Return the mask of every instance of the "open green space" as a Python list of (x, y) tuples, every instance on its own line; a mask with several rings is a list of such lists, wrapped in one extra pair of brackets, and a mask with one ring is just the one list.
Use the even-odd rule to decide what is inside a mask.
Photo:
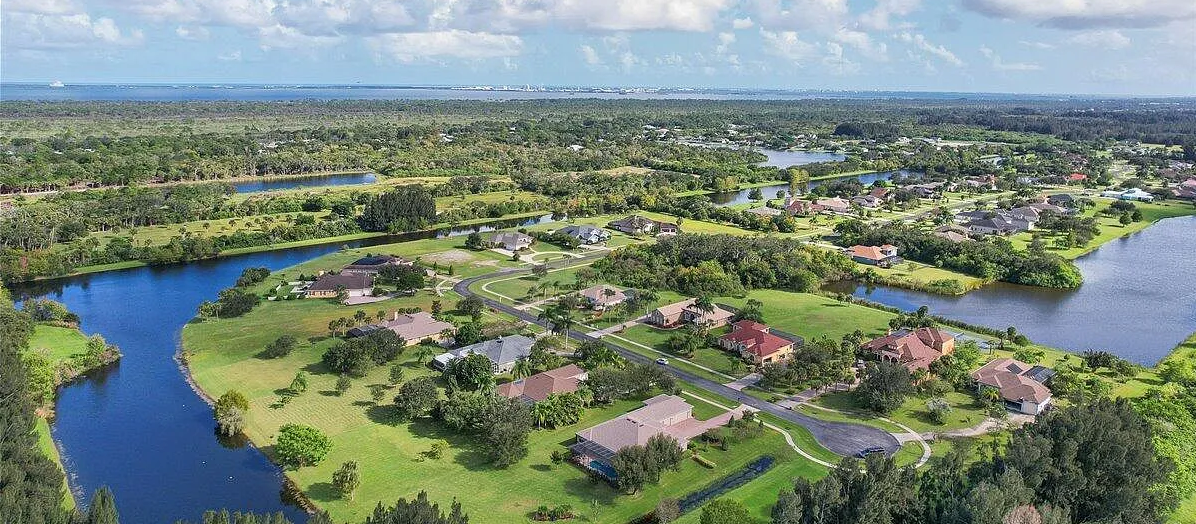
[(40, 351), (56, 364), (70, 360), (71, 356), (86, 352), (88, 339), (79, 329), (45, 324), (37, 324), (29, 344), (31, 350)]
[[(885, 417), (920, 433), (945, 431), (972, 427), (982, 422), (986, 417), (983, 405), (977, 401), (977, 397), (969, 392), (952, 391), (941, 396), (952, 406), (951, 412), (945, 416), (944, 423), (938, 424), (930, 420), (926, 402), (932, 398), (924, 395), (910, 395), (899, 408)], [(862, 411), (851, 392), (829, 392), (812, 401), (819, 406), (839, 411), (849, 419), (862, 420), (872, 419), (875, 415)], [(808, 414), (818, 416), (818, 410), (810, 410)]]
[[(51, 434), (48, 422), (45, 418), (39, 416), (36, 420), (35, 430), (37, 438), (38, 447), (44, 455), (52, 460), (58, 467), (60, 471), (65, 471), (63, 467), (61, 456)], [(76, 508), (76, 501), (67, 484), (64, 476), (62, 489), (63, 493), (62, 505), (64, 509), (73, 510)]]
[[(1060, 250), (1054, 243), (1055, 235), (1044, 235), (1044, 242), (1048, 251), (1069, 259), (1074, 259), (1093, 251), (1102, 245), (1111, 241), (1145, 229), (1162, 219), (1191, 215), (1196, 215), (1196, 207), (1188, 202), (1174, 201), (1151, 203), (1137, 202), (1133, 204), (1142, 212), (1143, 220), (1124, 225), (1119, 222), (1119, 215), (1107, 216), (1099, 213), (1109, 207), (1113, 200), (1097, 199), (1098, 204), (1084, 212), (1083, 216), (1096, 217), (1101, 232), (1086, 245)], [(1010, 237), (1015, 246), (1027, 250), (1033, 236), (1033, 232), (1025, 232)]]

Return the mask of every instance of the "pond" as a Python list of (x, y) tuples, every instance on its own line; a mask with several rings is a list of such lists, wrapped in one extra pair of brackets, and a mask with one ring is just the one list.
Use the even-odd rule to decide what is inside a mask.
[(933, 314), (999, 329), (1013, 326), (1037, 343), (1077, 352), (1088, 350), (1107, 350), (1123, 358), (1145, 365), (1154, 365), (1196, 330), (1196, 264), (1192, 264), (1193, 242), (1196, 237), (1196, 216), (1164, 219), (1138, 233), (1112, 241), (1076, 261), (1086, 281), (1077, 290), (1056, 290), (999, 283), (987, 286), (956, 298), (888, 287), (878, 287), (871, 290), (853, 284), (830, 286), (834, 290), (851, 294), (908, 311), (926, 304)]
[(237, 193), (251, 193), (278, 190), (332, 186), (367, 184), (377, 181), (378, 177), (375, 173), (344, 173), (324, 175), (287, 177), (279, 178), (264, 178), (260, 180), (252, 180), (237, 182), (232, 184)]
[(443, 238), (554, 221), (552, 214), (528, 218), (289, 249), (173, 265), (145, 267), (14, 286), (13, 295), (19, 300), (43, 296), (62, 302), (82, 319), (81, 329), (87, 334), (98, 333), (121, 348), (124, 357), (116, 366), (60, 389), (52, 432), (62, 449), (65, 465), (76, 493), (88, 496), (98, 487), (108, 485), (115, 494), (125, 524), (160, 524), (186, 519), (197, 522), (206, 509), (282, 511), (295, 522), (307, 520), (301, 509), (287, 502), (280, 470), (255, 448), (222, 443), (215, 436), (211, 408), (192, 390), (176, 358), (182, 327), (193, 317), (200, 302), (215, 298), (218, 291), (233, 284), (244, 267), (265, 266), (275, 271), (337, 250), (343, 245), (357, 247), (428, 238)]
[[(880, 180), (888, 180), (896, 176), (917, 176), (917, 173), (904, 170), (896, 170), (892, 171), (875, 172), (821, 180), (813, 180), (807, 184), (806, 191), (823, 184), (844, 179), (854, 178), (866, 186)], [(744, 204), (754, 202), (750, 197), (753, 189), (745, 189), (736, 191), (719, 192), (708, 195), (712, 202), (719, 206), (726, 206)], [(789, 183), (779, 183), (759, 188), (763, 197), (767, 199), (775, 199), (778, 191), (789, 192)]]

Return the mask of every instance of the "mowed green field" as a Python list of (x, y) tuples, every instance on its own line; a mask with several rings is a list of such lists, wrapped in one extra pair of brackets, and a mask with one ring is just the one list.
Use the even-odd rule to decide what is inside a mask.
[(888, 321), (895, 316), (891, 313), (858, 305), (841, 302), (825, 296), (776, 290), (753, 290), (744, 298), (729, 297), (716, 300), (734, 307), (741, 307), (749, 297), (761, 301), (764, 321), (774, 328), (810, 339), (826, 335), (836, 339), (860, 329), (869, 337), (882, 336), (888, 327)]
[(88, 340), (86, 336), (77, 329), (43, 324), (37, 324), (29, 343), (30, 350), (41, 352), (53, 362), (58, 363), (69, 360), (72, 355), (85, 353)]
[[(1154, 203), (1133, 202), (1142, 213), (1144, 220), (1125, 225), (1120, 224), (1118, 215), (1110, 217), (1098, 213), (1108, 208), (1112, 201), (1108, 199), (1098, 199), (1095, 207), (1085, 212), (1083, 216), (1095, 216), (1100, 227), (1100, 233), (1086, 245), (1059, 250), (1053, 243), (1055, 236), (1051, 235), (1043, 236), (1047, 251), (1069, 259), (1075, 259), (1096, 249), (1109, 241), (1143, 230), (1162, 219), (1196, 214), (1196, 206), (1188, 202), (1175, 201)], [(1030, 231), (1010, 237), (1014, 245), (1022, 249), (1027, 249), (1033, 236)]]
[[(44, 455), (52, 460), (58, 467), (60, 471), (64, 470), (62, 464), (61, 457), (51, 435), (50, 428), (47, 420), (39, 416), (36, 419), (35, 431), (37, 436), (38, 448)], [(68, 510), (72, 510), (76, 508), (76, 502), (66, 483), (65, 476), (62, 488), (63, 493), (62, 506)]]

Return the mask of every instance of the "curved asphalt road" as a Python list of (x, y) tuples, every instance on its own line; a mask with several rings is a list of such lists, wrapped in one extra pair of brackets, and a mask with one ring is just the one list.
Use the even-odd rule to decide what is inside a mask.
[[(841, 456), (854, 456), (865, 448), (880, 447), (886, 449), (890, 454), (895, 452), (902, 446), (892, 434), (875, 427), (859, 424), (822, 420), (789, 410), (732, 389), (723, 385), (672, 366), (664, 366), (665, 370), (679, 380), (723, 397), (736, 400), (759, 411), (768, 413), (802, 426), (807, 429), (822, 446)], [(476, 281), (502, 275), (517, 275), (527, 270), (503, 270), (497, 272), (462, 280), (454, 285), (454, 291), (463, 296), (479, 296), (488, 307), (516, 317), (533, 324), (539, 323), (537, 316), (473, 292), (468, 287)], [(655, 360), (620, 346), (575, 330), (570, 330), (569, 336), (579, 340), (600, 342), (621, 354), (627, 360), (635, 363), (653, 365)], [(568, 262), (578, 262), (577, 258)]]

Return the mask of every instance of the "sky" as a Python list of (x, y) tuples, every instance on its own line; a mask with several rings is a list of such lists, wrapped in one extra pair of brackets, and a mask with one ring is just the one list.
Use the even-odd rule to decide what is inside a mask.
[(0, 0), (0, 82), (126, 83), (227, 83), (705, 87), (782, 89), (887, 90), (1144, 95), (1196, 95), (1196, 0)]

